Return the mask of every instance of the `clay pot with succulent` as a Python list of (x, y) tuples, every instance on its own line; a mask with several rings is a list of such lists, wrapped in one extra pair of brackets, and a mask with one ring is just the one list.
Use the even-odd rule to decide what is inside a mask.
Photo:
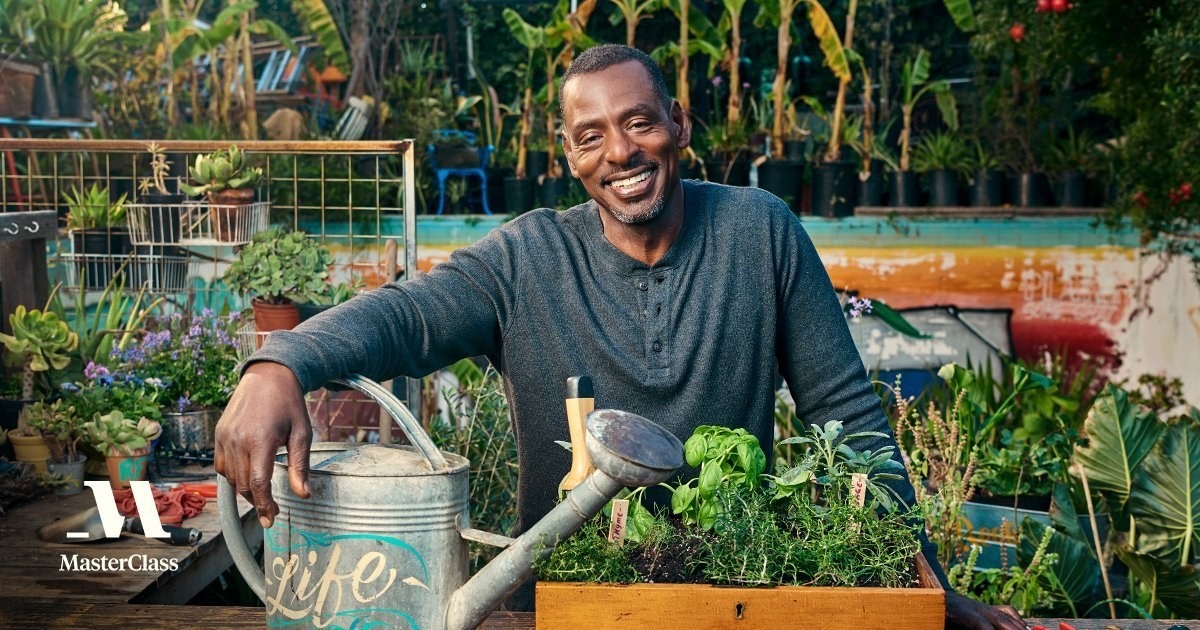
[[(10, 367), (19, 367), (21, 371), (20, 397), (9, 409), (10, 418), (16, 416), (15, 427), (8, 432), (9, 440), (13, 445), (18, 460), (27, 462), (40, 472), (45, 472), (45, 461), (49, 454), (41, 434), (28, 425), (24, 407), (42, 398), (40, 394), (53, 390), (44, 378), (49, 371), (65, 369), (70, 361), (70, 353), (78, 345), (78, 336), (51, 310), (28, 310), (19, 304), (9, 318), (12, 334), (0, 333), (0, 340), (6, 348), (5, 361)], [(39, 375), (43, 382), (39, 384)]]
[(79, 449), (79, 445), (84, 436), (84, 421), (73, 406), (60, 398), (52, 402), (38, 401), (25, 408), (22, 413), (22, 421), (30, 428), (40, 433), (45, 443), (49, 456), (46, 462), (47, 472), (58, 477), (55, 489), (55, 494), (64, 495), (76, 494), (81, 491), (86, 459)]
[(116, 489), (128, 487), (130, 481), (145, 479), (148, 461), (152, 450), (152, 443), (161, 433), (161, 426), (159, 422), (144, 416), (136, 420), (126, 416), (118, 409), (105, 414), (98, 414), (84, 424), (85, 438), (90, 445), (105, 455), (111, 485)]
[(327, 280), (333, 259), (328, 249), (319, 241), (300, 231), (289, 231), (276, 227), (258, 234), (240, 251), (223, 278), (229, 290), (251, 297), (256, 329), (260, 333), (293, 327), (299, 323), (299, 315), (295, 302), (306, 301), (308, 296), (321, 294), (328, 290)]
[(226, 242), (244, 242), (249, 236), (248, 215), (247, 207), (254, 203), (257, 187), (264, 181), (264, 173), (261, 167), (251, 165), (242, 149), (234, 145), (229, 148), (198, 156), (189, 171), (190, 177), (196, 184), (181, 183), (180, 188), (188, 195), (206, 197), (212, 213), (212, 235), (216, 240)]

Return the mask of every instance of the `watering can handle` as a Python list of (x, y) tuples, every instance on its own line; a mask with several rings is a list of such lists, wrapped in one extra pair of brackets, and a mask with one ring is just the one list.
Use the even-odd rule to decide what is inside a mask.
[[(417, 420), (405, 405), (381, 385), (361, 375), (353, 374), (341, 379), (335, 379), (331, 382), (348, 386), (365, 394), (377, 403), (395, 419), (410, 441), (427, 460), (434, 471), (448, 469), (450, 465)], [(223, 535), (232, 558), (247, 583), (260, 599), (266, 601), (265, 576), (244, 538), (234, 489), (227, 479), (217, 476), (219, 518)]]

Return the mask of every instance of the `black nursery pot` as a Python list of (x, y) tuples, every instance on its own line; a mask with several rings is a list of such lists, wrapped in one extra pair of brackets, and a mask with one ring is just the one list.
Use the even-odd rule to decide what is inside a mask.
[(801, 197), (804, 179), (804, 162), (791, 160), (769, 160), (758, 167), (758, 187), (768, 191), (786, 202), (795, 214), (800, 214)]
[(708, 159), (704, 161), (709, 181), (734, 186), (749, 186), (750, 161), (746, 158), (739, 156), (732, 161)]
[(1035, 207), (1046, 207), (1048, 198), (1046, 174), (1038, 172), (1027, 172), (1014, 175), (1011, 182), (1011, 193), (1010, 198), (1014, 206), (1026, 208)]
[(1003, 205), (1004, 172), (996, 170), (984, 170), (976, 172), (972, 180), (970, 190), (970, 204), (975, 207), (997, 207)]
[(181, 236), (181, 220), (182, 206), (186, 197), (182, 194), (143, 193), (139, 197), (139, 202), (145, 206), (137, 211), (141, 213), (152, 243), (175, 243), (179, 241)]
[(514, 214), (521, 214), (535, 208), (535, 181), (529, 178), (507, 177), (504, 181), (505, 206), (508, 212)]
[(930, 205), (934, 207), (954, 207), (959, 205), (959, 185), (957, 172), (950, 170), (935, 170), (929, 172), (928, 177), (930, 192)]
[(1073, 208), (1086, 207), (1088, 202), (1087, 177), (1085, 173), (1077, 170), (1071, 170), (1060, 173), (1059, 196), (1059, 205), (1063, 207), (1069, 207)]
[(920, 205), (920, 192), (916, 174), (910, 171), (893, 172), (890, 183), (890, 204), (895, 207), (916, 207)]
[(876, 207), (882, 205), (885, 185), (882, 167), (876, 162), (872, 162), (871, 167), (866, 179), (864, 179), (862, 170), (855, 174), (855, 179), (857, 186), (856, 207)]
[(845, 217), (853, 214), (854, 202), (853, 195), (857, 179), (854, 164), (838, 162), (824, 164), (813, 169), (812, 200), (812, 211), (814, 215), (828, 217)]

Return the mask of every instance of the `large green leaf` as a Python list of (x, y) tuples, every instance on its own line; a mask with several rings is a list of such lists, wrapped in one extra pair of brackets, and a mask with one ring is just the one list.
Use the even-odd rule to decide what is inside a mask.
[(324, 0), (294, 0), (292, 4), (293, 10), (308, 30), (313, 34), (320, 45), (326, 61), (348, 76), (351, 74), (351, 64), (345, 45), (346, 40), (333, 16)]
[(541, 48), (545, 45), (545, 33), (542, 29), (527, 22), (514, 10), (506, 7), (503, 12), (503, 17), (513, 37), (527, 49), (531, 51)]
[(840, 81), (851, 81), (851, 75), (850, 66), (837, 31), (831, 19), (825, 9), (818, 0), (808, 0), (808, 15), (810, 24), (819, 42), (820, 47), (824, 55), (825, 63)]
[(976, 20), (970, 0), (944, 0), (945, 5), (956, 26), (961, 30), (968, 33), (976, 30)]
[(1200, 616), (1200, 578), (1194, 565), (1177, 568), (1172, 567), (1152, 555), (1137, 552), (1124, 544), (1115, 548), (1115, 553), (1129, 569), (1130, 573), (1138, 579), (1152, 593), (1154, 598), (1180, 617), (1193, 619)]
[(1123, 531), (1129, 530), (1128, 505), (1135, 473), (1163, 432), (1164, 426), (1152, 412), (1129, 401), (1126, 392), (1110, 383), (1096, 399), (1084, 423), (1084, 432), (1088, 439), (1088, 444), (1075, 448), (1074, 461), (1083, 467), (1092, 490), (1101, 494), (1108, 501), (1114, 517), (1113, 527)]
[(890, 327), (902, 334), (913, 338), (926, 339), (931, 338), (931, 335), (923, 334), (904, 318), (901, 314), (882, 302), (873, 300), (871, 308), (871, 314), (878, 317), (882, 321)]
[[(1067, 485), (1058, 484), (1054, 490), (1054, 500), (1050, 513), (1054, 531), (1047, 551), (1058, 555), (1057, 563), (1050, 570), (1060, 584), (1066, 596), (1074, 603), (1076, 610), (1084, 610), (1099, 598), (1101, 584), (1099, 561), (1095, 552), (1091, 531), (1081, 528), (1077, 514), (1072, 504)], [(1018, 558), (1022, 567), (1027, 567), (1047, 526), (1026, 517), (1021, 524), (1022, 533), (1018, 550)]]
[(1171, 566), (1193, 564), (1200, 539), (1200, 419), (1194, 408), (1192, 416), (1183, 419), (1168, 428), (1135, 475), (1129, 502), (1129, 512), (1137, 521), (1137, 535), (1136, 546), (1139, 551), (1152, 554), (1167, 562)]

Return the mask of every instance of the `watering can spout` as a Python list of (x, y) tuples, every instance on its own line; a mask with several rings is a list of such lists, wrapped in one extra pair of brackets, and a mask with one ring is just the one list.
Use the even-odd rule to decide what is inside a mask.
[(532, 563), (539, 554), (548, 554), (558, 542), (568, 537), (603, 508), (624, 487), (650, 486), (666, 480), (682, 463), (682, 445), (674, 435), (646, 419), (631, 413), (613, 410), (598, 410), (587, 416), (586, 448), (596, 469), (549, 513), (513, 542), (452, 595), (447, 605), (445, 626), (446, 630), (464, 630), (476, 627), (494, 609), (532, 575)]

